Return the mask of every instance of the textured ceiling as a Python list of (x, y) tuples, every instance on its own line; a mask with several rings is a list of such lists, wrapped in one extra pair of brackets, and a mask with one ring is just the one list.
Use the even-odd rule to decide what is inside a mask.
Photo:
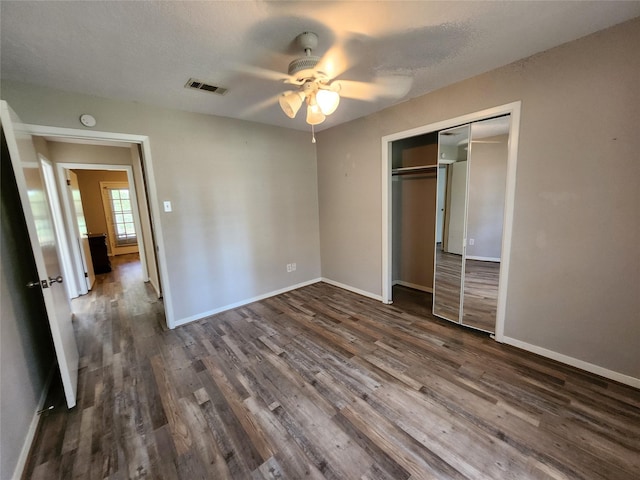
[[(275, 79), (260, 78), (246, 72), (248, 66), (285, 73), (289, 62), (300, 55), (292, 40), (302, 31), (313, 31), (320, 36), (315, 54), (346, 60), (348, 68), (337, 78), (369, 82), (381, 75), (394, 74), (411, 79), (411, 88), (405, 96), (364, 101), (343, 98), (338, 109), (318, 130), (348, 121), (608, 27), (640, 15), (640, 2), (599, 1), (595, 2), (464, 2), (398, 1), (252, 2), (58, 1), (1, 1), (1, 78), (71, 91), (195, 112), (246, 119), (279, 126), (308, 130), (302, 111), (294, 121), (286, 117), (275, 102), (278, 94), (291, 88)], [(230, 89), (224, 96), (184, 89), (184, 84), (191, 77)]]

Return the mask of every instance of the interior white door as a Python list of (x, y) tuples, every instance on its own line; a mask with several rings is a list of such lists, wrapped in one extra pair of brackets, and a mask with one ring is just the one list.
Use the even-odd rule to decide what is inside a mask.
[(60, 260), (58, 256), (55, 227), (52, 220), (48, 197), (34, 145), (30, 134), (26, 132), (18, 117), (10, 108), (6, 102), (2, 101), (0, 107), (0, 118), (15, 175), (39, 278), (33, 280), (42, 290), (68, 408), (74, 407), (76, 402), (79, 356), (72, 324), (72, 315), (68, 296), (62, 284)]
[[(74, 268), (70, 254), (71, 250), (65, 229), (62, 212), (60, 208), (52, 208), (51, 210), (58, 248), (59, 258), (61, 262), (62, 272), (64, 279), (63, 283), (70, 299), (77, 298), (81, 293), (75, 274)], [(49, 205), (61, 205), (56, 185), (53, 165), (50, 160), (39, 154), (38, 155), (44, 182), (45, 189), (48, 195)]]
[(89, 245), (88, 238), (88, 234), (77, 174), (71, 170), (65, 169), (67, 177), (69, 190), (71, 194), (74, 220), (74, 230), (80, 250), (87, 287), (88, 290), (91, 290), (95, 281), (95, 277)]

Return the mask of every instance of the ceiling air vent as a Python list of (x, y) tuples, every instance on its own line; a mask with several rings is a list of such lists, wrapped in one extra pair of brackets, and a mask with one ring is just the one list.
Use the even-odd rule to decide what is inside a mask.
[(194, 78), (190, 78), (185, 85), (185, 88), (189, 88), (198, 90), (202, 90), (220, 95), (224, 95), (227, 91), (226, 88), (214, 86), (195, 79)]

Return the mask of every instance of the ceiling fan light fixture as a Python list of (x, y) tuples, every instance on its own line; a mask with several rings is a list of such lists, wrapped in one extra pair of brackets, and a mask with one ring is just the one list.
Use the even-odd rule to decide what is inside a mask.
[(279, 97), (279, 103), (284, 113), (290, 118), (294, 118), (299, 110), (301, 106), (304, 99), (304, 93), (298, 91), (296, 92), (287, 92)]
[(329, 115), (336, 111), (340, 101), (340, 97), (338, 92), (324, 89), (320, 89), (316, 95), (317, 104), (324, 115)]
[(307, 113), (306, 122), (311, 125), (316, 125), (322, 123), (326, 118), (319, 106), (315, 103), (310, 103), (307, 108)]

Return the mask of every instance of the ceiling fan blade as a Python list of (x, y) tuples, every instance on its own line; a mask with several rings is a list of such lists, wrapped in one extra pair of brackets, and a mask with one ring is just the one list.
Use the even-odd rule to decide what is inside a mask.
[(330, 78), (335, 78), (341, 74), (349, 68), (350, 64), (343, 51), (337, 46), (332, 46), (325, 54), (317, 65), (316, 70), (325, 73)]
[(375, 79), (375, 84), (379, 86), (380, 90), (380, 97), (399, 99), (402, 98), (408, 94), (411, 88), (413, 82), (413, 78), (405, 75), (387, 75), (385, 76), (380, 76)]
[(354, 56), (349, 54), (343, 42), (340, 42), (333, 45), (322, 57), (316, 67), (316, 70), (323, 72), (330, 78), (336, 78), (350, 68), (356, 63)]
[(239, 117), (245, 119), (251, 119), (248, 117), (251, 117), (262, 111), (267, 109), (273, 105), (277, 104), (279, 99), (280, 95), (273, 95), (263, 101), (253, 105), (239, 112), (238, 113)]
[(338, 91), (341, 97), (367, 101), (374, 100), (378, 97), (378, 90), (376, 85), (371, 83), (346, 80), (341, 80), (338, 82), (334, 82), (333, 86), (337, 83), (340, 87)]
[(239, 72), (244, 73), (260, 78), (277, 81), (281, 82), (290, 80), (292, 77), (285, 73), (254, 66), (246, 65), (235, 65), (235, 70)]
[(396, 75), (378, 77), (373, 83), (365, 82), (342, 80), (335, 82), (340, 85), (339, 94), (343, 97), (361, 100), (375, 100), (379, 98), (388, 98), (399, 99), (405, 96), (410, 90), (412, 81), (411, 77)]
[(316, 68), (319, 71), (323, 72), (331, 79), (336, 78), (357, 64), (365, 52), (365, 44), (367, 40), (365, 36), (357, 34), (347, 34), (347, 37), (337, 40), (322, 57)]

